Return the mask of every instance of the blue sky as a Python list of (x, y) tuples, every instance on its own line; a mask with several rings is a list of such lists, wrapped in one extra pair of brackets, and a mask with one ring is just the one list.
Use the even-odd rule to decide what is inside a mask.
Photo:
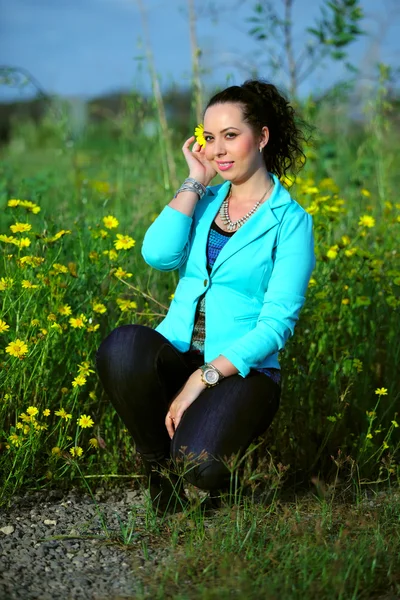
[[(115, 90), (136, 88), (147, 92), (150, 88), (149, 76), (141, 58), (143, 33), (136, 0), (0, 0), (0, 64), (28, 69), (46, 92), (62, 95), (90, 97)], [(249, 68), (260, 60), (263, 50), (248, 34), (250, 26), (245, 21), (252, 13), (255, 0), (203, 0), (198, 2), (199, 12), (197, 31), (202, 53), (202, 65), (206, 71), (202, 79), (206, 86), (229, 83), (241, 83), (249, 73)], [(146, 7), (151, 42), (157, 71), (164, 89), (172, 82), (183, 87), (190, 83), (190, 45), (187, 12), (187, 0), (142, 0)], [(362, 70), (360, 81), (368, 85), (374, 74), (374, 65), (379, 60), (397, 67), (400, 47), (400, 0), (360, 0), (365, 16), (362, 26), (370, 34), (352, 46), (349, 59)], [(304, 28), (311, 25), (320, 12), (322, 0), (294, 0), (295, 46), (298, 52), (304, 42)], [(302, 94), (321, 90), (346, 76), (346, 71), (337, 64), (326, 62), (299, 88)], [(0, 89), (0, 100), (30, 97), (34, 91), (32, 86), (20, 90), (2, 85)], [(280, 85), (284, 84), (265, 70), (261, 75)], [(215, 19), (206, 5), (217, 6)], [(276, 6), (281, 6), (281, 0), (275, 0)]]

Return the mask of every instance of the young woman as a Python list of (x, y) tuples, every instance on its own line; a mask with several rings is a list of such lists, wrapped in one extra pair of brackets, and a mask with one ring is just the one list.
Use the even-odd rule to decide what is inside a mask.
[[(97, 369), (106, 393), (131, 434), (146, 467), (153, 502), (162, 511), (169, 505), (178, 478), (166, 479), (160, 473), (160, 467), (171, 463), (170, 459), (192, 459), (192, 467), (184, 474), (185, 479), (201, 489), (220, 492), (229, 489), (230, 472), (226, 465), (227, 458), (241, 455), (255, 438), (269, 427), (279, 406), (281, 387), (278, 354), (294, 331), (315, 263), (312, 217), (290, 195), (280, 182), (281, 176), (301, 165), (303, 133), (296, 124), (294, 110), (273, 84), (251, 79), (240, 86), (231, 86), (211, 98), (204, 113), (204, 129), (196, 142), (193, 135), (182, 147), (190, 175), (145, 233), (141, 255), (151, 267), (164, 271), (179, 270), (179, 281), (167, 314), (156, 328), (135, 324), (118, 327), (102, 342), (97, 354)], [(209, 186), (217, 173), (225, 180), (221, 185)], [(185, 500), (184, 490), (175, 490), (180, 499)]]

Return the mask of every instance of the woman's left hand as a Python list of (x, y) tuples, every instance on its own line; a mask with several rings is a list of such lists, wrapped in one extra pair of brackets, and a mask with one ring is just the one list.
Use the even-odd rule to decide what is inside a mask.
[(204, 389), (206, 389), (206, 385), (201, 380), (201, 373), (200, 369), (195, 370), (184, 385), (177, 393), (174, 397), (167, 413), (165, 422), (170, 438), (172, 438), (186, 409), (195, 401)]

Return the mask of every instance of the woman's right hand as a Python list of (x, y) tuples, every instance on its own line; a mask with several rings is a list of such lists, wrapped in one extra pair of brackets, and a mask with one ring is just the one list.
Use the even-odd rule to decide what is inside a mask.
[(205, 156), (205, 149), (196, 140), (191, 151), (189, 145), (195, 140), (195, 136), (191, 136), (183, 145), (182, 150), (189, 168), (189, 176), (194, 178), (205, 186), (209, 185), (210, 181), (214, 178), (217, 173)]

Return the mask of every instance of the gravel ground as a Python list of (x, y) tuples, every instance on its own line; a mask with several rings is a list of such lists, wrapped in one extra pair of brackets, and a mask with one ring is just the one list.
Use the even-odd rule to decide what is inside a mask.
[[(63, 492), (58, 490), (34, 492), (15, 497), (9, 508), (0, 508), (0, 600), (81, 600), (109, 600), (136, 599), (143, 589), (142, 581), (151, 579), (152, 569), (170, 558), (168, 543), (163, 546), (159, 536), (151, 536), (147, 506), (148, 500), (143, 492), (127, 486), (117, 486), (109, 490), (100, 489), (95, 493), (96, 505), (90, 495), (74, 490)], [(359, 507), (362, 512), (366, 509), (379, 507), (390, 499), (387, 492), (379, 492), (372, 500), (366, 497)], [(133, 534), (129, 546), (117, 542), (121, 531), (119, 518), (125, 526), (131, 522)], [(106, 524), (113, 543), (108, 540), (102, 527), (99, 510)], [(399, 498), (399, 492), (392, 494), (392, 500)], [(159, 517), (154, 517), (156, 525), (160, 523)], [(207, 519), (204, 526), (211, 526), (211, 522)]]
[(149, 547), (145, 521), (146, 501), (143, 493), (133, 489), (120, 488), (95, 492), (96, 502), (107, 524), (107, 528), (118, 536), (120, 530), (118, 516), (125, 525), (129, 522), (129, 518), (136, 515), (136, 523), (129, 547), (106, 543), (98, 511), (91, 497), (76, 491), (64, 493), (59, 491), (35, 492), (16, 497), (9, 508), (0, 509), (0, 600), (73, 600), (88, 599), (93, 600), (133, 598), (140, 588), (140, 571), (150, 569), (166, 557), (169, 549)]

